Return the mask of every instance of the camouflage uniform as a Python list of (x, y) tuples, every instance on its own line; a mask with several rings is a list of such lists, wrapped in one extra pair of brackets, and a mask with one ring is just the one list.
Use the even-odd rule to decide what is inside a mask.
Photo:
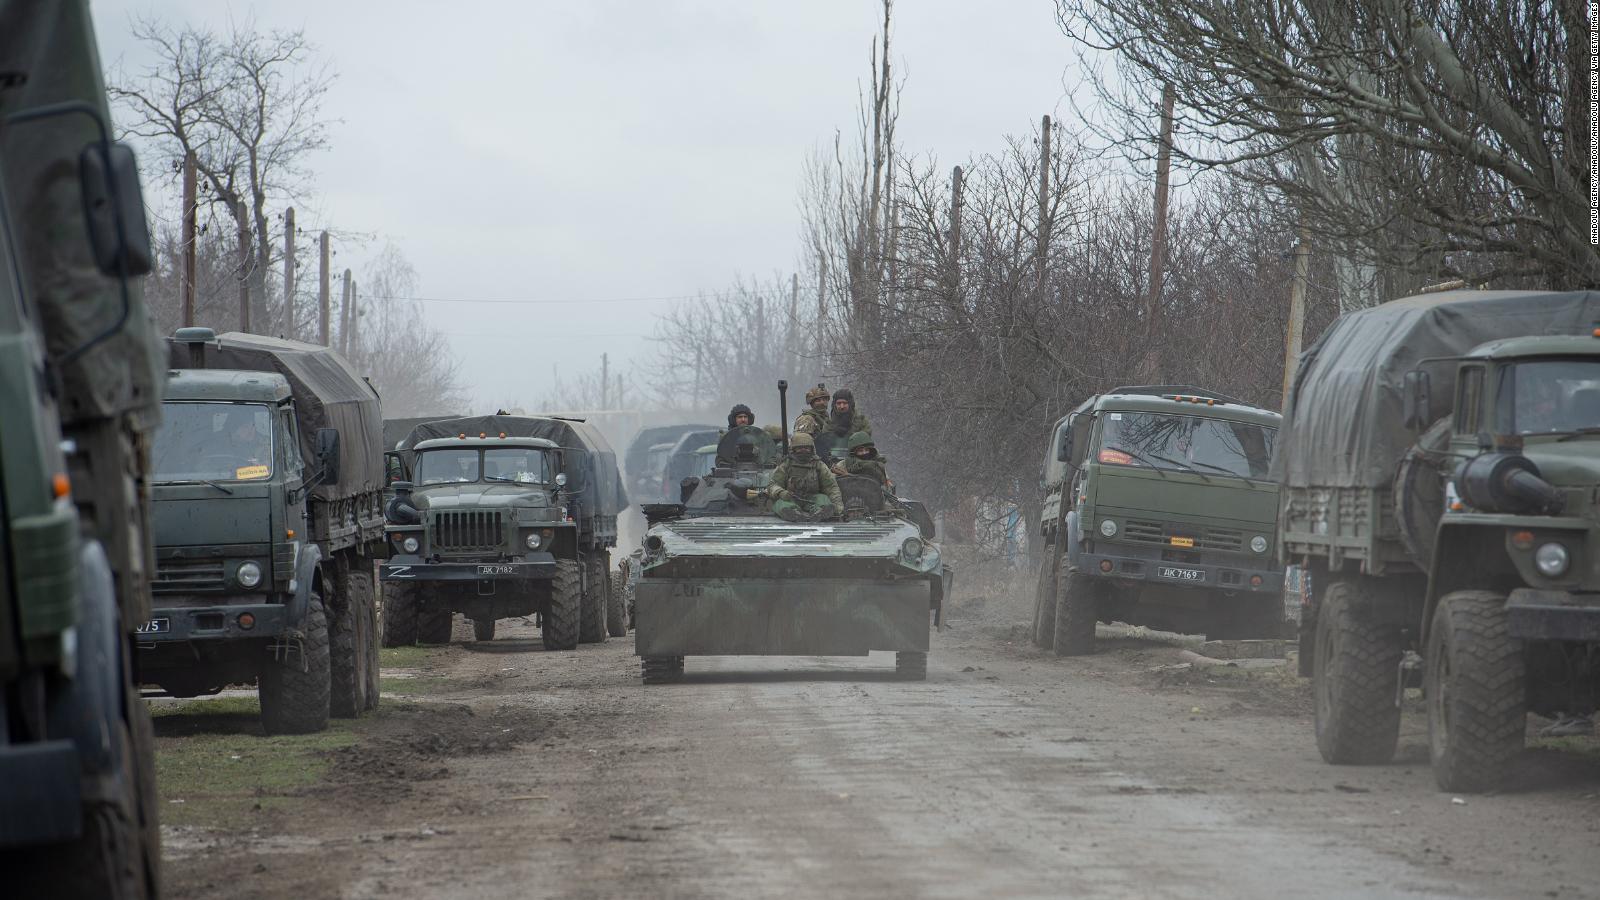
[[(870, 433), (858, 432), (851, 435), (849, 442), (849, 455), (834, 465), (834, 471), (839, 474), (872, 478), (886, 488), (891, 485), (886, 469), (887, 459), (877, 455)], [(854, 450), (863, 446), (872, 448), (872, 455), (866, 458), (856, 456)]]
[[(787, 520), (831, 518), (844, 508), (843, 498), (834, 475), (823, 461), (813, 458), (803, 460), (792, 454), (777, 465), (771, 475), (771, 481), (766, 490), (767, 497), (771, 500), (774, 513)], [(792, 448), (814, 447), (814, 443), (808, 435), (796, 435), (792, 441)]]
[(820, 434), (829, 427), (829, 421), (826, 401), (820, 410), (813, 406), (816, 400), (828, 401), (829, 393), (821, 383), (815, 388), (808, 390), (805, 395), (807, 407), (800, 412), (794, 423), (792, 431), (796, 433)]

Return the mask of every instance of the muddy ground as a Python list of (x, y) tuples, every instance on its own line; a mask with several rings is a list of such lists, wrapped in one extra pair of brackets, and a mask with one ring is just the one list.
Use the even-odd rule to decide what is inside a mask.
[(935, 640), (926, 683), (895, 682), (890, 655), (862, 659), (690, 659), (683, 684), (641, 687), (630, 639), (547, 654), (530, 623), (504, 622), (493, 644), (473, 644), (462, 622), (451, 647), (386, 651), (381, 713), (301, 739), (260, 737), (249, 695), (157, 706), (168, 894), (181, 898), (771, 897), (1600, 897), (1600, 740), (1539, 741), (1520, 761), (1512, 787), (1499, 795), (1456, 798), (1436, 790), (1426, 762), (1424, 722), (1408, 713), (1397, 762), (1381, 767), (1326, 767), (1311, 743), (1309, 693), (1287, 668), (1200, 667), (1176, 644), (1116, 638), (1091, 658), (1059, 659), (1030, 647), (1024, 636), (1025, 602), (966, 598)]

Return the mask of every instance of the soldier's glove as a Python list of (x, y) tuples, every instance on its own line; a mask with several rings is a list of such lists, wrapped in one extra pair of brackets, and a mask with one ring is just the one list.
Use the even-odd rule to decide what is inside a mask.
[(780, 488), (777, 492), (777, 499), (784, 500), (793, 500), (794, 496), (790, 490)]

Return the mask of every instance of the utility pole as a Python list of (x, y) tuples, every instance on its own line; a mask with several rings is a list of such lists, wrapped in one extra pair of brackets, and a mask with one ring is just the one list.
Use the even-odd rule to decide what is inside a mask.
[(1041, 134), (1041, 148), (1039, 180), (1037, 241), (1035, 254), (1036, 272), (1036, 287), (1042, 298), (1044, 289), (1050, 225), (1048, 207), (1052, 155), (1051, 150), (1051, 117), (1047, 115), (1042, 117)]
[(1290, 301), (1287, 326), (1285, 358), (1281, 408), (1286, 410), (1290, 391), (1296, 375), (1303, 342), (1305, 303), (1309, 270), (1310, 249), (1308, 231), (1303, 227), (1298, 230), (1298, 241), (1294, 254), (1294, 274), (1291, 284)]
[(819, 250), (818, 255), (817, 314), (815, 326), (815, 353), (819, 370), (824, 366), (825, 336), (827, 316), (826, 305), (827, 261), (825, 252)]
[(331, 326), (330, 243), (327, 231), (322, 231), (319, 238), (319, 328), (320, 344), (328, 347), (332, 347)]
[(351, 319), (350, 315), (351, 301), (351, 271), (347, 268), (343, 273), (340, 317), (339, 342), (341, 353), (348, 354), (351, 347), (350, 339)]
[(1146, 314), (1146, 346), (1142, 376), (1147, 380), (1159, 380), (1160, 357), (1158, 345), (1162, 313), (1161, 301), (1167, 233), (1167, 216), (1175, 89), (1168, 83), (1163, 90), (1162, 113), (1157, 163), (1156, 188), (1149, 285)]
[(602, 369), (600, 381), (600, 409), (605, 410), (610, 408), (608, 404), (609, 386), (609, 362), (607, 353), (602, 353)]
[(959, 297), (960, 278), (959, 262), (960, 258), (963, 177), (962, 166), (954, 166), (952, 173), (950, 211), (948, 276), (950, 287), (950, 301), (953, 306)]
[(239, 314), (240, 330), (247, 333), (251, 332), (251, 302), (249, 282), (251, 268), (250, 237), (248, 211), (243, 200), (236, 202), (235, 217), (238, 224), (237, 233), (239, 261)]
[(356, 354), (360, 353), (359, 328), (359, 319), (361, 314), (359, 300), (358, 284), (352, 276), (349, 280), (350, 320), (350, 331), (351, 335), (349, 353)]
[(182, 174), (182, 231), (183, 257), (181, 286), (182, 314), (181, 323), (185, 328), (195, 325), (197, 213), (197, 164), (193, 151), (185, 153)]
[(294, 329), (295, 269), (295, 218), (293, 206), (285, 210), (284, 220), (285, 224), (284, 247), (284, 288), (281, 336), (292, 339), (295, 337)]

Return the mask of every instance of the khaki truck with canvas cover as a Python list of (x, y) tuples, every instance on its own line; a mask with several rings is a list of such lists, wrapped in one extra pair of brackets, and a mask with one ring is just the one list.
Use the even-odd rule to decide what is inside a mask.
[(1553, 716), (1594, 713), (1600, 688), (1600, 292), (1457, 291), (1406, 298), (1343, 316), (1305, 355), (1294, 385), (1273, 473), (1284, 489), (1280, 541), (1288, 561), (1303, 568), (1300, 665), (1313, 681), (1316, 738), (1321, 755), (1330, 763), (1381, 763), (1395, 752), (1403, 690), (1420, 682), (1427, 707), (1430, 755), (1436, 780), (1444, 791), (1489, 791), (1502, 784), (1524, 741), (1527, 711)]
[(154, 512), (157, 562), (154, 612), (141, 630), (142, 679), (179, 698), (214, 693), (231, 684), (257, 683), (263, 725), (268, 734), (321, 731), (332, 716), (355, 717), (378, 702), (377, 622), (373, 564), (385, 551), (382, 512), (382, 422), (378, 395), (341, 355), (327, 347), (255, 335), (186, 328), (169, 343), (171, 369), (154, 454)]
[(160, 852), (150, 719), (137, 693), (134, 629), (149, 617), (148, 442), (159, 418), (163, 366), (159, 338), (151, 331), (139, 278), (150, 270), (151, 248), (133, 154), (113, 141), (94, 34), (86, 0), (0, 0), (0, 893), (10, 897), (143, 898), (158, 896)]
[(390, 466), (404, 477), (390, 486), (396, 495), (386, 508), (388, 536), (394, 555), (382, 569), (384, 593), (383, 645), (449, 642), (453, 614), (459, 612), (472, 620), (477, 641), (493, 640), (497, 619), (538, 614), (546, 650), (564, 650), (626, 634), (627, 618), (621, 590), (612, 591), (610, 552), (617, 540), (617, 517), (628, 505), (614, 453), (597, 428), (582, 421), (550, 417), (494, 415), (441, 420), (418, 425), (398, 446)]
[(1113, 620), (1218, 638), (1268, 638), (1281, 636), (1286, 624), (1280, 595), (1282, 576), (1272, 551), (1278, 503), (1278, 486), (1267, 478), (1280, 416), (1217, 393), (1182, 385), (1126, 386), (1088, 399), (1054, 425), (1044, 464), (1045, 497), (1040, 531), (1047, 548), (1036, 590), (1034, 643), (1067, 656), (1093, 651), (1096, 621)]

